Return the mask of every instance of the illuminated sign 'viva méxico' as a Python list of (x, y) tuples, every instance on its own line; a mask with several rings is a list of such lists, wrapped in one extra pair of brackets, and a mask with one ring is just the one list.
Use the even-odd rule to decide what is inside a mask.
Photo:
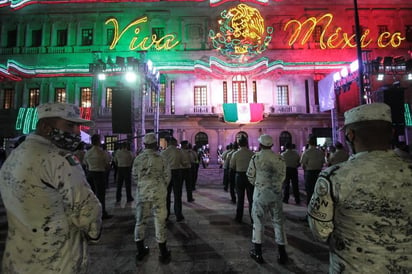
[[(327, 13), (318, 18), (311, 17), (302, 22), (298, 20), (290, 20), (285, 25), (284, 30), (294, 26), (296, 27), (293, 32), (289, 40), (289, 45), (291, 46), (298, 41), (298, 37), (302, 37), (299, 44), (303, 45), (307, 43), (317, 26), (322, 26), (323, 29), (320, 35), (319, 44), (321, 49), (334, 48), (356, 47), (356, 34), (349, 35), (348, 33), (342, 31), (342, 27), (336, 27), (334, 31), (330, 32), (332, 20), (333, 20), (333, 14)], [(390, 46), (395, 48), (400, 46), (401, 42), (406, 39), (400, 32), (391, 33), (389, 32), (384, 32), (380, 34), (376, 40), (370, 37), (370, 30), (366, 28), (360, 39), (362, 48), (366, 48), (372, 43), (376, 43), (378, 47), (383, 48)], [(326, 35), (330, 33), (329, 36)]]
[(157, 37), (157, 34), (152, 34), (151, 37), (147, 36), (139, 40), (140, 26), (148, 20), (146, 16), (130, 22), (125, 28), (120, 31), (119, 24), (116, 18), (111, 18), (106, 20), (105, 24), (113, 24), (114, 28), (114, 37), (110, 47), (111, 50), (115, 48), (119, 41), (123, 36), (130, 28), (134, 27), (134, 32), (135, 36), (131, 40), (129, 44), (129, 50), (147, 50), (153, 47), (157, 50), (169, 50), (173, 48), (179, 44), (179, 41), (176, 41), (176, 36), (172, 34), (167, 34), (162, 37)]
[[(251, 54), (253, 48), (255, 54), (262, 53), (271, 39), (272, 29), (268, 29), (266, 39), (263, 34), (263, 18), (256, 17), (261, 20), (253, 19), (250, 27), (245, 19), (237, 19), (234, 25), (232, 17), (243, 15), (245, 14), (238, 12), (229, 12), (232, 24), (227, 26), (222, 31), (222, 26), (220, 26), (222, 33), (214, 34), (213, 30), (210, 31), (209, 38), (211, 38), (213, 46), (220, 49), (221, 53), (222, 51), (235, 52), (234, 55), (247, 53)], [(309, 41), (315, 31), (316, 27), (322, 27), (318, 42), (321, 49), (329, 49), (351, 47), (356, 47), (356, 35), (344, 32), (341, 27), (332, 26), (333, 14), (327, 13), (318, 18), (312, 17), (301, 21), (294, 19), (290, 20), (284, 25), (284, 31), (291, 29), (292, 31), (288, 41), (289, 46), (293, 46), (296, 42), (304, 45)], [(151, 48), (158, 50), (169, 50), (175, 47), (180, 43), (175, 34), (170, 33), (160, 37), (155, 34), (148, 36), (140, 36), (140, 32), (149, 19), (145, 16), (131, 22), (122, 29), (120, 29), (118, 20), (114, 18), (107, 19), (105, 23), (114, 25), (114, 36), (109, 49), (114, 50), (121, 39), (131, 39), (128, 41), (130, 50), (147, 50)], [(383, 32), (377, 37), (371, 37), (369, 28), (362, 33), (360, 40), (362, 49), (374, 43), (380, 48), (391, 47), (395, 48), (400, 46), (402, 42), (406, 39), (400, 32)], [(260, 35), (256, 35), (252, 37), (246, 36), (239, 38), (236, 36), (238, 32), (249, 34), (251, 29), (258, 30)], [(250, 13), (246, 13), (245, 18), (251, 17)], [(255, 46), (253, 39), (258, 39)], [(239, 26), (239, 22), (246, 25), (244, 26)], [(129, 36), (132, 29), (133, 35)], [(245, 8), (241, 10), (250, 10)], [(232, 45), (235, 41), (236, 45)], [(244, 5), (241, 7), (248, 7)]]

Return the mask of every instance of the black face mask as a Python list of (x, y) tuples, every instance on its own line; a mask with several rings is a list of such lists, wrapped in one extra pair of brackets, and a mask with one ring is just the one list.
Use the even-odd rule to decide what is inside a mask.
[(65, 132), (59, 129), (53, 128), (49, 135), (51, 138), (51, 142), (61, 149), (63, 149), (71, 151), (75, 151), (78, 147), (81, 142), (81, 136), (76, 134), (72, 133)]
[(345, 139), (346, 143), (349, 147), (352, 152), (352, 154), (356, 154), (356, 151), (354, 146), (353, 141), (350, 141), (347, 134), (345, 134)]

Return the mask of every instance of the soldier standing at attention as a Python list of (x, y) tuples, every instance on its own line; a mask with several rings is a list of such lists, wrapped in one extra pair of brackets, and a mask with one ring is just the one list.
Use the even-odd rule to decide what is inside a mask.
[(171, 176), (170, 183), (168, 186), (166, 202), (167, 200), (167, 213), (166, 220), (169, 219), (171, 203), (171, 196), (172, 190), (174, 197), (174, 212), (176, 217), (176, 221), (180, 222), (184, 220), (184, 217), (182, 213), (182, 192), (183, 184), (182, 173), (182, 169), (184, 162), (182, 152), (181, 150), (177, 148), (177, 140), (173, 137), (167, 138), (167, 148), (161, 152), (161, 156), (165, 158), (171, 170)]
[(84, 159), (87, 167), (89, 180), (90, 181), (92, 190), (94, 191), (99, 200), (102, 205), (103, 214), (102, 219), (108, 219), (113, 216), (107, 213), (105, 205), (106, 187), (106, 173), (110, 166), (110, 159), (108, 154), (102, 149), (101, 144), (101, 138), (99, 134), (95, 134), (91, 136), (92, 147), (86, 153)]
[(166, 161), (158, 152), (158, 147), (155, 133), (149, 133), (144, 136), (144, 141), (145, 149), (135, 159), (133, 163), (132, 175), (135, 183), (137, 184), (136, 195), (136, 222), (134, 234), (136, 245), (138, 251), (136, 257), (138, 261), (142, 260), (149, 252), (149, 247), (144, 245), (145, 234), (145, 230), (148, 219), (153, 213), (154, 219), (156, 240), (158, 243), (160, 251), (159, 261), (163, 263), (170, 263), (171, 254), (166, 245), (166, 217), (167, 213), (166, 202), (167, 189), (171, 175), (170, 170)]
[(291, 183), (295, 202), (298, 206), (300, 203), (299, 181), (298, 174), (298, 168), (300, 165), (300, 156), (297, 151), (293, 149), (293, 145), (290, 143), (286, 143), (285, 148), (287, 149), (281, 154), (285, 162), (286, 166), (286, 176), (285, 180), (283, 184), (283, 202), (288, 204), (289, 200), (290, 188)]
[(412, 273), (412, 235), (411, 231), (412, 209), (412, 200), (410, 196), (412, 192), (412, 163), (397, 156), (391, 148), (392, 132), (391, 110), (388, 105), (381, 103), (375, 103), (358, 106), (344, 113), (345, 120), (344, 128), (346, 140), (353, 153), (349, 160), (332, 166), (323, 171), (317, 180), (314, 193), (308, 207), (309, 224), (315, 238), (329, 243), (330, 249), (329, 264), (329, 273)]
[(133, 153), (129, 149), (129, 145), (126, 141), (120, 145), (120, 149), (116, 151), (115, 156), (113, 157), (115, 164), (117, 168), (117, 175), (116, 182), (117, 186), (116, 191), (116, 203), (121, 203), (123, 181), (125, 183), (126, 195), (127, 199), (127, 203), (134, 201), (133, 197), (131, 193), (132, 192), (131, 183), (131, 170), (134, 158)]
[(184, 182), (185, 184), (186, 191), (187, 195), (187, 201), (189, 202), (193, 202), (195, 201), (193, 197), (193, 185), (194, 187), (193, 181), (192, 166), (192, 162), (194, 159), (192, 160), (192, 155), (191, 151), (192, 151), (189, 147), (189, 143), (186, 139), (181, 142), (181, 152), (183, 160), (182, 173), (182, 186)]
[(308, 142), (308, 147), (302, 154), (300, 162), (304, 171), (304, 179), (307, 197), (306, 205), (308, 204), (311, 198), (315, 184), (319, 174), (321, 171), (325, 162), (324, 154), (321, 150), (316, 147), (316, 138), (311, 136), (310, 135)]
[(226, 146), (226, 150), (222, 153), (223, 169), (224, 169), (223, 175), (223, 179), (224, 191), (228, 192), (229, 182), (229, 160), (227, 160), (227, 156), (232, 149), (233, 149), (233, 145), (231, 142), (230, 144)]
[(249, 207), (249, 215), (253, 224), (253, 221), (251, 216), (253, 196), (253, 185), (249, 183), (246, 173), (250, 160), (254, 154), (248, 147), (248, 139), (242, 135), (238, 142), (240, 149), (234, 152), (230, 160), (230, 167), (235, 173), (235, 185), (237, 197), (237, 205), (235, 221), (242, 224), (243, 213), (244, 209), (244, 205), (245, 191), (247, 196)]
[(254, 247), (250, 252), (250, 256), (258, 263), (264, 263), (262, 255), (262, 242), (265, 220), (265, 216), (268, 212), (272, 218), (273, 227), (275, 232), (275, 240), (278, 246), (279, 255), (278, 256), (278, 263), (285, 264), (288, 260), (285, 248), (287, 241), (284, 229), (284, 222), (282, 198), (282, 185), (284, 181), (286, 173), (286, 167), (281, 155), (275, 153), (270, 149), (273, 145), (273, 138), (269, 135), (263, 134), (258, 139), (260, 151), (254, 155), (250, 161), (247, 171), (247, 176), (251, 184), (254, 186), (252, 214), (253, 222), (253, 231), (252, 240)]

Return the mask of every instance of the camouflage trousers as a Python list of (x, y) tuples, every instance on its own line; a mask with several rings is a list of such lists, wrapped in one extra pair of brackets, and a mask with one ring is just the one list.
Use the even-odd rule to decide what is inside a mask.
[(275, 243), (282, 245), (288, 244), (287, 243), (286, 235), (284, 229), (284, 219), (282, 205), (282, 201), (280, 198), (276, 200), (268, 201), (261, 200), (255, 199), (255, 195), (253, 202), (252, 211), (253, 227), (252, 242), (255, 243), (261, 244), (262, 242), (265, 220), (268, 212), (270, 214), (275, 234)]
[(154, 219), (156, 240), (158, 243), (162, 243), (166, 241), (166, 218), (167, 214), (166, 203), (165, 199), (162, 199), (162, 201), (153, 201), (137, 202), (136, 207), (136, 213), (135, 215), (136, 221), (134, 233), (135, 241), (144, 240), (145, 236), (146, 226), (153, 214)]

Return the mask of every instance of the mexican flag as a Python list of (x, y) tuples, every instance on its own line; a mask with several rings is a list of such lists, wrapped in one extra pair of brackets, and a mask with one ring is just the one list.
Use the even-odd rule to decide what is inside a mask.
[(264, 108), (263, 104), (259, 103), (224, 103), (223, 106), (223, 110), (224, 118), (225, 122), (234, 123), (247, 123), (260, 122), (263, 118), (263, 112)]

